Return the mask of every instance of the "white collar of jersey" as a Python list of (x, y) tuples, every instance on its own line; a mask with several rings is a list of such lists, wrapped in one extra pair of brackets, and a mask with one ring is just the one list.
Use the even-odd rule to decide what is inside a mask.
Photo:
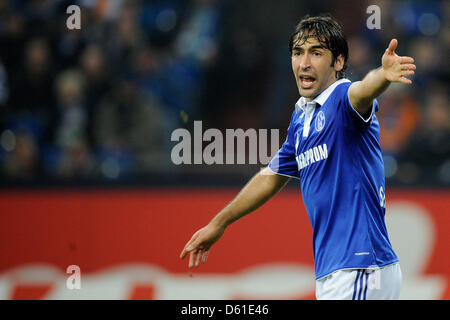
[[(339, 80), (335, 82), (326, 89), (318, 96), (312, 101), (312, 103), (316, 103), (320, 105), (322, 105), (325, 103), (329, 96), (339, 84), (347, 82), (350, 82), (350, 80), (345, 78)], [(296, 114), (297, 112), (298, 114), (301, 110), (305, 111), (307, 103), (308, 103), (304, 97), (300, 97), (300, 98), (295, 105)]]

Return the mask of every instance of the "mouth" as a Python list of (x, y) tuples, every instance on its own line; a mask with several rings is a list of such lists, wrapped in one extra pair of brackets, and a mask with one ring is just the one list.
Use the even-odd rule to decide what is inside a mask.
[(316, 80), (313, 76), (307, 75), (300, 75), (299, 77), (300, 85), (302, 89), (311, 89), (314, 84)]

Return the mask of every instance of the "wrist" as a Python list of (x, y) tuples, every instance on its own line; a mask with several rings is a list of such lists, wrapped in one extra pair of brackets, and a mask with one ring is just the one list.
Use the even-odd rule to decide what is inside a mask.
[(377, 70), (379, 74), (379, 77), (384, 80), (388, 81), (387, 77), (387, 73), (383, 66), (382, 66), (377, 69)]
[(225, 230), (231, 223), (220, 213), (218, 215), (211, 220), (209, 224), (216, 228)]
[(379, 71), (380, 73), (380, 77), (384, 82), (384, 84), (388, 84), (392, 81), (390, 79), (388, 70), (387, 70), (383, 68), (385, 67), (381, 66)]

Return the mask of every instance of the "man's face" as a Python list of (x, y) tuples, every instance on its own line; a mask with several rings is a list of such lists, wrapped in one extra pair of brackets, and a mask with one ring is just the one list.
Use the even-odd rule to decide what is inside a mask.
[(332, 60), (332, 54), (330, 50), (323, 47), (317, 39), (312, 37), (303, 42), (302, 40), (295, 42), (292, 51), (292, 67), (300, 95), (306, 98), (307, 101), (311, 101), (332, 84), (336, 81), (336, 71), (342, 70), (343, 60), (342, 56), (339, 56), (334, 66), (331, 66)]

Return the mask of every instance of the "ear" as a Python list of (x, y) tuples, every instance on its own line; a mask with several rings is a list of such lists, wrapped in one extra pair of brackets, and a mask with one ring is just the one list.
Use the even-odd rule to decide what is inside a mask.
[(339, 55), (336, 59), (334, 65), (334, 70), (337, 72), (342, 70), (343, 69), (345, 60), (343, 55)]

